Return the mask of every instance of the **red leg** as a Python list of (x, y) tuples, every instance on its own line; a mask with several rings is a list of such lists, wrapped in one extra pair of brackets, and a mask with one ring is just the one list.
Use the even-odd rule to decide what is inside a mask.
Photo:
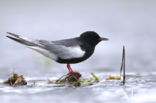
[(67, 68), (68, 68), (70, 74), (81, 74), (78, 72), (74, 72), (70, 66), (70, 64), (67, 64)]

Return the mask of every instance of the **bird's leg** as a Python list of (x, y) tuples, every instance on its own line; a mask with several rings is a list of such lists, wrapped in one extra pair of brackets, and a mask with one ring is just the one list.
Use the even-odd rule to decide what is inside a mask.
[(74, 72), (71, 67), (70, 64), (67, 64), (67, 68), (68, 68), (70, 74), (81, 74), (78, 72)]

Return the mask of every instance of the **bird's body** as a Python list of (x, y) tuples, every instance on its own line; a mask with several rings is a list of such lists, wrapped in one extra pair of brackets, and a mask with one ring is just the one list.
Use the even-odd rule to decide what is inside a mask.
[(52, 51), (50, 52), (57, 56), (56, 61), (56, 62), (63, 63), (77, 63), (82, 61), (86, 58), (84, 58), (86, 54), (85, 55), (85, 50), (83, 49), (81, 45), (84, 43), (80, 42), (79, 38), (74, 38), (72, 39), (68, 39), (56, 41), (49, 42), (41, 40), (39, 41), (41, 45), (44, 45), (43, 49), (44, 48), (45, 50)]
[[(8, 32), (11, 36), (7, 36), (7, 37), (25, 45), (29, 48), (30, 48), (36, 51), (53, 60), (59, 63), (71, 64), (72, 63), (78, 63), (83, 61), (89, 58), (93, 53), (95, 49), (95, 47), (100, 41), (105, 40), (109, 40), (106, 38), (101, 38), (97, 33), (92, 31), (88, 31), (81, 34), (80, 37), (55, 41), (40, 40), (36, 40), (30, 39), (23, 37), (19, 36), (19, 35)], [(68, 69), (71, 69), (69, 64), (68, 66), (67, 64)], [(70, 70), (68, 71), (73, 72), (72, 70), (70, 71)]]

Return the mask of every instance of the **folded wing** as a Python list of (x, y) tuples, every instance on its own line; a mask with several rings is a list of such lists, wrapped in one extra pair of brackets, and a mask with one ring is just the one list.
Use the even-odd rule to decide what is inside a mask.
[(53, 41), (39, 40), (35, 40), (23, 37), (13, 33), (7, 32), (7, 33), (11, 35), (10, 36), (6, 36), (9, 38), (18, 42), (27, 46), (27, 47), (32, 49), (44, 55), (45, 56), (50, 58), (56, 61), (60, 58), (63, 59), (79, 58), (83, 56), (85, 53), (86, 52), (82, 50), (80, 46), (78, 40), (77, 42), (77, 38), (70, 39), (57, 41)]

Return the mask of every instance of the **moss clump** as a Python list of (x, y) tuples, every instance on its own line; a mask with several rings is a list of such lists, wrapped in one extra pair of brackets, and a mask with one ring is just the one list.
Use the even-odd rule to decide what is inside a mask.
[(65, 85), (71, 85), (77, 87), (83, 85), (93, 85), (93, 84), (98, 82), (101, 80), (93, 73), (90, 74), (94, 77), (95, 80), (92, 80), (88, 78), (84, 78), (84, 79), (81, 78), (81, 74), (69, 74), (71, 73), (68, 74), (63, 76), (59, 79), (55, 81), (57, 82), (54, 83)]
[(79, 74), (73, 74), (69, 73), (69, 74), (63, 76), (55, 82), (58, 84), (66, 84), (76, 86), (80, 86), (81, 85), (80, 80), (81, 74), (77, 73)]

